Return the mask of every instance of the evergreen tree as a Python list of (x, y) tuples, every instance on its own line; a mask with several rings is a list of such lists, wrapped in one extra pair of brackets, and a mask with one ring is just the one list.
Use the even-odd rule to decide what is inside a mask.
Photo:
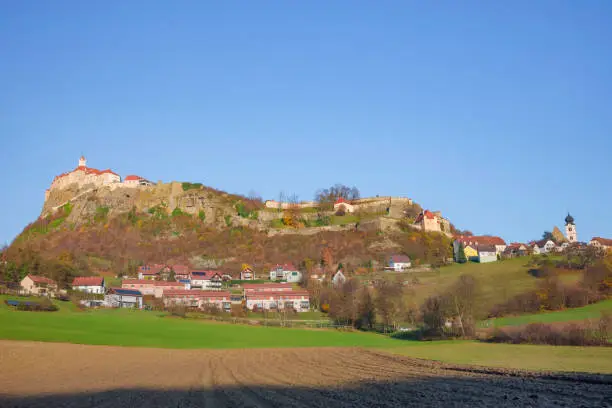
[(460, 243), (459, 246), (456, 262), (461, 263), (466, 263), (467, 261), (466, 254), (465, 256), (465, 251), (463, 243)]

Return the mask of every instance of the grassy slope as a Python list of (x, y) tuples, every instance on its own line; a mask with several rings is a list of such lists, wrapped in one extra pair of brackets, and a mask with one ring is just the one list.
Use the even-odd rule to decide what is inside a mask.
[[(67, 305), (63, 304), (59, 312), (23, 312), (11, 310), (3, 302), (0, 308), (0, 338), (5, 339), (79, 343), (87, 344), (136, 346), (171, 348), (241, 348), (274, 347), (370, 346), (391, 347), (402, 344), (398, 341), (375, 334), (332, 331), (256, 327), (240, 325), (214, 323), (165, 317), (161, 313), (125, 310), (99, 310), (83, 312), (71, 311)], [(0, 297), (2, 303), (5, 297)]]
[[(409, 281), (414, 276), (418, 278), (419, 284), (414, 286), (411, 297), (417, 304), (421, 304), (426, 297), (434, 293), (442, 291), (454, 283), (461, 274), (469, 274), (475, 277), (479, 284), (479, 303), (483, 310), (490, 310), (491, 307), (527, 290), (534, 289), (539, 280), (528, 273), (529, 267), (525, 266), (530, 258), (517, 258), (490, 263), (482, 264), (470, 262), (465, 264), (454, 264), (443, 267), (436, 271), (409, 274), (404, 274)], [(563, 275), (563, 280), (567, 283), (576, 282), (581, 276), (581, 272), (571, 272)]]
[(521, 325), (531, 323), (547, 323), (562, 322), (579, 321), (589, 319), (599, 319), (604, 311), (612, 312), (612, 299), (578, 308), (552, 312), (533, 314), (498, 318), (487, 321), (492, 322), (495, 327)]
[(521, 345), (481, 343), (469, 341), (447, 341), (443, 342), (428, 342), (410, 346), (383, 350), (416, 358), (428, 359), (460, 364), (469, 364), (493, 367), (551, 371), (567, 371), (605, 373), (612, 374), (612, 348), (600, 347), (543, 346), (537, 345)]

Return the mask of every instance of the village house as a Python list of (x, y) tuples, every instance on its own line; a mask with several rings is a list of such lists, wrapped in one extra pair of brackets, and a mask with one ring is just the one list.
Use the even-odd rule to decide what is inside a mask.
[(244, 265), (240, 273), (240, 280), (248, 281), (249, 280), (255, 280), (255, 274), (253, 270), (250, 266), (246, 265)]
[(221, 310), (229, 312), (231, 308), (231, 293), (227, 291), (203, 291), (199, 290), (195, 291), (191, 290), (169, 290), (164, 292), (163, 298), (164, 306), (169, 307), (179, 305), (191, 308), (195, 308), (202, 309), (208, 306), (215, 306)]
[(341, 269), (340, 269), (333, 275), (332, 280), (332, 284), (334, 287), (338, 287), (343, 285), (346, 281), (346, 278)]
[(153, 296), (157, 298), (161, 298), (166, 290), (182, 290), (186, 289), (186, 284), (179, 282), (153, 281), (152, 280), (122, 280), (122, 289), (131, 289), (138, 290), (144, 296)]
[(191, 271), (190, 276), (190, 288), (200, 290), (221, 290), (222, 286), (222, 278), (220, 274), (215, 271)]
[(138, 279), (143, 280), (156, 280), (167, 279), (170, 273), (171, 268), (167, 265), (159, 264), (154, 264), (150, 265), (145, 265), (139, 266), (138, 271)]
[(450, 223), (447, 219), (443, 218), (440, 211), (432, 212), (428, 210), (423, 210), (414, 220), (413, 227), (420, 229), (423, 231), (434, 232), (441, 232), (450, 235)]
[(389, 260), (388, 269), (398, 272), (404, 271), (411, 267), (411, 261), (409, 257), (405, 255), (392, 255)]
[[(270, 280), (274, 281), (277, 280), (289, 280), (290, 275), (293, 282), (299, 282), (301, 279), (301, 274), (295, 266), (291, 263), (286, 264), (282, 265), (279, 264), (274, 267), (269, 273)], [(295, 274), (292, 272), (298, 272)], [(299, 279), (296, 278), (299, 276)]]
[(478, 247), (478, 262), (480, 263), (484, 263), (497, 261), (497, 256), (496, 249), (494, 245), (482, 245)]
[(103, 277), (75, 277), (71, 285), (73, 290), (78, 291), (94, 294), (105, 294), (105, 282)]
[(468, 255), (466, 251), (466, 256), (468, 259), (477, 258), (477, 248), (482, 245), (489, 246), (494, 246), (496, 251), (496, 255), (501, 255), (507, 246), (505, 241), (501, 237), (487, 235), (481, 236), (459, 235), (454, 237), (453, 244), (453, 253), (456, 260), (460, 244), (463, 244), (464, 248), (469, 246), (473, 249), (475, 253)]
[(478, 251), (476, 246), (468, 245), (467, 244), (464, 248), (464, 252), (467, 260), (472, 261), (477, 261), (478, 255)]
[(44, 296), (50, 296), (54, 295), (58, 291), (58, 287), (56, 282), (46, 277), (29, 274), (25, 277), (24, 277), (20, 283), (21, 288), (27, 293), (31, 295)]
[(527, 245), (520, 243), (510, 243), (503, 252), (502, 254), (505, 258), (509, 258), (520, 257), (525, 256), (529, 254), (529, 250), (527, 246)]
[(354, 213), (355, 209), (355, 207), (348, 201), (341, 197), (336, 200), (333, 207), (334, 211), (335, 212), (342, 211), (345, 213)]
[(127, 187), (132, 187), (151, 186), (155, 184), (150, 181), (145, 179), (145, 178), (135, 175), (129, 175), (124, 178), (123, 185)]
[(298, 312), (305, 312), (310, 310), (309, 294), (308, 291), (302, 290), (300, 291), (254, 291), (248, 292), (245, 296), (246, 305), (247, 309), (252, 310), (255, 308), (263, 310), (273, 310), (292, 309)]
[(589, 243), (588, 245), (598, 247), (608, 251), (612, 250), (612, 239), (607, 239), (599, 237), (593, 237)]
[(143, 306), (143, 297), (142, 293), (137, 290), (130, 289), (116, 288), (110, 288), (105, 296), (105, 300), (104, 302), (108, 307), (119, 308), (136, 308), (141, 309)]
[(555, 241), (549, 240), (544, 239), (539, 241), (532, 243), (532, 250), (534, 254), (544, 254), (549, 253), (554, 251), (557, 246), (554, 242)]
[(184, 265), (172, 265), (172, 267), (171, 268), (175, 275), (175, 280), (179, 281), (182, 280), (189, 280), (190, 278), (190, 269), (188, 266)]

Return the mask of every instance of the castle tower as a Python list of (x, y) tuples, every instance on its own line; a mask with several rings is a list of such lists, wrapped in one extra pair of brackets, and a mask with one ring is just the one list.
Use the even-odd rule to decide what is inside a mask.
[(84, 156), (81, 156), (79, 160), (79, 167), (86, 167), (86, 160)]
[(567, 217), (565, 219), (566, 224), (565, 227), (566, 233), (566, 237), (569, 243), (573, 243), (577, 242), (577, 234), (575, 225), (574, 220), (574, 218), (568, 213)]

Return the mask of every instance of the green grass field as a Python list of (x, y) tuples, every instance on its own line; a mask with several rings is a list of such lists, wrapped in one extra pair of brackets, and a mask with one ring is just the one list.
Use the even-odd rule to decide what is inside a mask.
[(164, 313), (127, 310), (105, 310), (75, 311), (69, 303), (56, 303), (61, 306), (59, 312), (28, 312), (12, 310), (3, 303), (6, 297), (0, 296), (0, 339), (63, 342), (85, 344), (133, 346), (171, 348), (230, 348), (297, 347), (352, 346), (375, 347), (393, 347), (401, 345), (400, 341), (372, 333), (345, 332), (329, 330), (314, 330), (275, 328), (218, 323), (168, 317)]
[(612, 373), (612, 348), (592, 348), (490, 344), (467, 341), (418, 342), (397, 340), (379, 334), (324, 330), (290, 329), (216, 323), (204, 321), (166, 317), (163, 313), (127, 310), (102, 310), (80, 311), (68, 302), (55, 302), (61, 309), (57, 312), (27, 312), (13, 310), (4, 304), (5, 296), (0, 296), (0, 339), (74, 343), (83, 344), (170, 348), (264, 348), (287, 347), (369, 347), (392, 353), (455, 363), (539, 370), (601, 372)]
[(406, 347), (397, 347), (383, 350), (393, 353), (418, 358), (461, 364), (465, 364), (515, 369), (524, 369), (542, 371), (566, 371), (600, 373), (612, 374), (612, 347), (581, 347), (559, 346), (522, 345), (481, 343), (473, 341), (445, 341), (443, 342), (424, 342)]
[(560, 322), (583, 321), (589, 319), (599, 319), (603, 311), (612, 312), (612, 299), (604, 301), (578, 308), (552, 312), (532, 314), (491, 319), (486, 321), (486, 326), (500, 327), (505, 326), (514, 326), (532, 323), (551, 323)]

